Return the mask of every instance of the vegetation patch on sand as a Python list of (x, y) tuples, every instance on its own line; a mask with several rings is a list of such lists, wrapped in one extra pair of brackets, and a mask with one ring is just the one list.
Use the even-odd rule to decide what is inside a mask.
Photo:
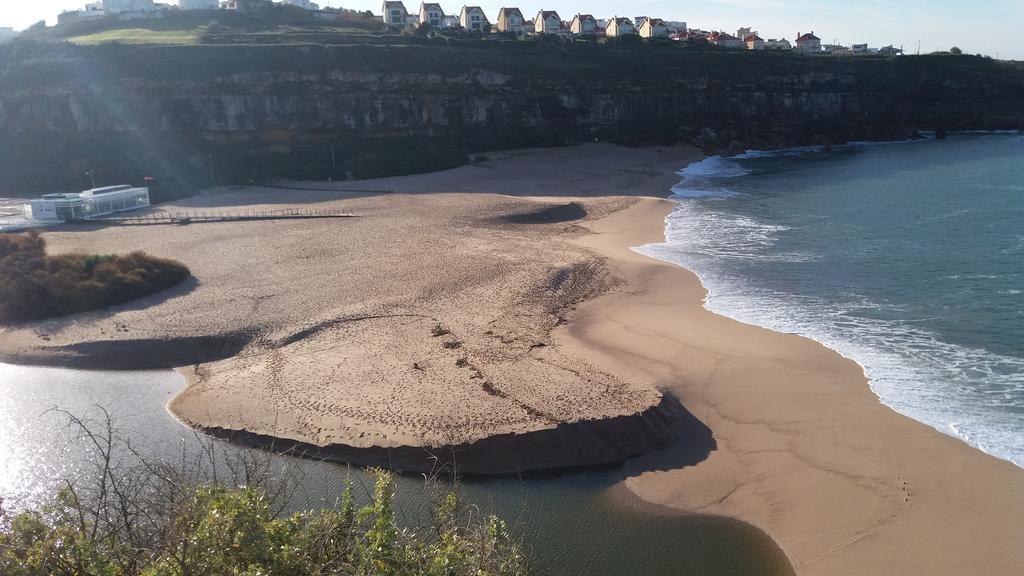
[(32, 231), (22, 234), (0, 235), (0, 323), (8, 324), (78, 313), (120, 304), (159, 292), (183, 282), (191, 275), (189, 269), (178, 262), (152, 257), (140, 252), (133, 252), (125, 256), (72, 254), (48, 256), (45, 249), (45, 240), (37, 231)]

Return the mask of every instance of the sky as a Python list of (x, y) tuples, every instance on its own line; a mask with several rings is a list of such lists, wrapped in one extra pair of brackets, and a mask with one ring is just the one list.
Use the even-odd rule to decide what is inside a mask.
[[(825, 43), (867, 43), (874, 48), (892, 44), (914, 54), (920, 45), (921, 53), (958, 47), (969, 53), (980, 53), (1005, 59), (1024, 60), (1024, 42), (1019, 41), (1019, 27), (1024, 21), (1024, 0), (700, 0), (689, 2), (676, 0), (505, 0), (475, 0), (494, 21), (500, 6), (518, 6), (528, 18), (541, 9), (556, 10), (565, 21), (579, 12), (592, 14), (599, 18), (643, 15), (687, 22), (690, 27), (734, 33), (740, 27), (753, 27), (764, 38), (786, 38), (794, 40), (798, 32), (814, 31)], [(80, 8), (86, 0), (0, 0), (0, 25), (21, 29), (44, 18), (53, 25), (60, 11)], [(382, 2), (378, 0), (321, 0), (321, 5), (380, 12)], [(464, 2), (441, 0), (442, 7), (448, 12), (457, 13)], [(414, 11), (420, 3), (415, 0), (406, 0), (406, 7)]]

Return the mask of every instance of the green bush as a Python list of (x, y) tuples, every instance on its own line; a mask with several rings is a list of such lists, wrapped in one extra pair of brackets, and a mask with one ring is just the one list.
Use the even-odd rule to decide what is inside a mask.
[(139, 524), (125, 525), (139, 519), (97, 512), (72, 488), (64, 488), (49, 506), (7, 517), (0, 510), (0, 574), (7, 576), (65, 575), (142, 576), (349, 576), (393, 576), (416, 575), (457, 576), (516, 576), (528, 574), (525, 558), (502, 521), (492, 516), (480, 522), (459, 521), (457, 496), (450, 492), (436, 508), (433, 526), (424, 533), (398, 527), (394, 515), (393, 479), (391, 474), (377, 469), (372, 503), (358, 510), (354, 509), (351, 485), (346, 488), (337, 508), (305, 512), (275, 519), (269, 497), (261, 488), (202, 486), (172, 507), (170, 517), (156, 519), (158, 530), (148, 530), (148, 538), (140, 539)]
[[(394, 475), (382, 470), (369, 470), (374, 488), (357, 492), (367, 496), (364, 506), (357, 504), (352, 482), (347, 482), (333, 505), (325, 508), (309, 502), (295, 506), (302, 495), (288, 459), (274, 459), (266, 452), (248, 449), (224, 450), (211, 440), (201, 440), (198, 453), (154, 459), (141, 455), (118, 431), (108, 412), (95, 407), (102, 415), (100, 419), (53, 410), (66, 416), (78, 449), (88, 450), (90, 466), (65, 481), (49, 503), (12, 514), (5, 511), (0, 497), (0, 576), (524, 576), (530, 573), (527, 560), (502, 521), (461, 503), (454, 488), (443, 486), (435, 477), (428, 480), (433, 516), (414, 529), (396, 522)], [(304, 511), (287, 514), (286, 507)]]
[(77, 313), (125, 303), (172, 287), (187, 279), (191, 273), (184, 265), (170, 260), (155, 258), (140, 252), (133, 252), (124, 256), (103, 256), (74, 254), (55, 256), (46, 255), (44, 239), (35, 230), (20, 234), (0, 234), (0, 323), (13, 323)]

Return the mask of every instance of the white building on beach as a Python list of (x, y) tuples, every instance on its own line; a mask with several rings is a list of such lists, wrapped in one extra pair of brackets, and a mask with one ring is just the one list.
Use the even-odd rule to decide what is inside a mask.
[(150, 206), (149, 188), (120, 185), (92, 189), (77, 193), (62, 193), (46, 195), (39, 199), (30, 202), (33, 219), (45, 221), (66, 221), (87, 220), (117, 213), (141, 209)]

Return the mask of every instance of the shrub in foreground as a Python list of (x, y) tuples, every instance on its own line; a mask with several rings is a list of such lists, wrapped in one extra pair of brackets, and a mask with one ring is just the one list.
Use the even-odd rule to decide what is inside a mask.
[(344, 491), (339, 508), (304, 512), (276, 519), (271, 510), (271, 499), (259, 488), (200, 487), (178, 505), (174, 514), (164, 520), (158, 541), (149, 540), (140, 548), (129, 526), (97, 526), (71, 489), (64, 489), (49, 506), (0, 520), (0, 574), (7, 576), (63, 575), (156, 576), (279, 576), (356, 575), (518, 576), (527, 574), (524, 558), (502, 522), (493, 516), (473, 526), (456, 522), (457, 499), (453, 493), (436, 509), (435, 523), (429, 532), (419, 533), (397, 526), (394, 515), (391, 474), (378, 470), (372, 504), (355, 510), (349, 488)]
[(7, 576), (407, 576), (524, 576), (529, 574), (525, 557), (501, 520), (462, 508), (455, 491), (447, 491), (434, 507), (433, 521), (420, 528), (401, 527), (396, 520), (393, 476), (383, 470), (372, 470), (373, 487), (366, 506), (356, 507), (351, 483), (342, 491), (334, 506), (285, 515), (283, 503), (295, 497), (295, 488), (262, 452), (244, 451), (226, 461), (230, 475), (210, 470), (225, 459), (210, 442), (196, 461), (148, 462), (117, 437), (108, 417), (105, 429), (93, 432), (82, 420), (72, 417), (72, 426), (95, 455), (96, 472), (68, 481), (47, 506), (7, 515), (0, 499), (0, 574)]
[(124, 256), (100, 256), (75, 254), (48, 256), (45, 250), (45, 241), (35, 230), (20, 234), (0, 234), (0, 323), (12, 323), (71, 314), (120, 304), (152, 294), (177, 285), (189, 277), (190, 273), (187, 267), (174, 261), (152, 257), (140, 252), (134, 252)]

